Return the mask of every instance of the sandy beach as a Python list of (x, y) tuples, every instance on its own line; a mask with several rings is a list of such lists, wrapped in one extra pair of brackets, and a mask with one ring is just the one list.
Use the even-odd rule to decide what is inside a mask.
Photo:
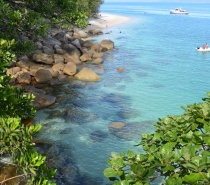
[(121, 24), (122, 24), (130, 20), (130, 18), (128, 17), (117, 15), (108, 14), (104, 13), (100, 13), (98, 17), (99, 18), (93, 18), (89, 19), (89, 23), (90, 25), (85, 29), (103, 29), (107, 28)]

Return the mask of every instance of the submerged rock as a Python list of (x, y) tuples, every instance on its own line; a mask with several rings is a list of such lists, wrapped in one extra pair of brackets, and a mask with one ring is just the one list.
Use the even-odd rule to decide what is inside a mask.
[(83, 124), (94, 121), (95, 119), (95, 115), (93, 113), (86, 111), (74, 108), (73, 108), (69, 110), (68, 110), (65, 116), (64, 117), (66, 123), (70, 123)]
[(134, 140), (142, 133), (140, 132), (147, 130), (152, 124), (153, 126), (154, 121), (150, 120), (145, 120), (147, 121), (137, 122), (131, 122), (127, 123), (123, 122), (114, 122), (109, 124), (108, 127), (110, 133), (118, 138), (128, 140)]
[(104, 132), (100, 130), (95, 130), (97, 131), (92, 132), (89, 136), (92, 140), (96, 142), (100, 142), (104, 140), (104, 139), (108, 137), (108, 133)]
[(53, 104), (54, 102), (55, 104), (56, 98), (56, 97), (48, 95), (41, 94), (37, 93), (32, 93), (36, 96), (35, 97), (33, 104), (37, 109), (40, 109), (48, 106)]

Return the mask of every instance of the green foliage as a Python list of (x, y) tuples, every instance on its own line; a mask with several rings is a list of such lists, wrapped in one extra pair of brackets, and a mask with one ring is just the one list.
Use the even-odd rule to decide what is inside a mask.
[(36, 48), (36, 46), (33, 41), (29, 40), (27, 41), (20, 41), (15, 43), (12, 49), (17, 55), (30, 55), (32, 51), (34, 51)]
[(0, 118), (1, 116), (14, 117), (19, 117), (23, 119), (27, 119), (35, 114), (35, 109), (31, 105), (31, 103), (33, 99), (33, 95), (31, 94), (27, 95), (23, 93), (23, 89), (19, 88), (15, 88), (9, 85), (11, 79), (12, 78), (8, 76), (4, 76), (5, 72), (8, 68), (10, 63), (15, 61), (15, 55), (9, 52), (14, 44), (15, 44), (15, 40), (9, 41), (11, 42), (1, 39), (0, 40), (0, 91), (0, 103), (1, 101), (0, 110)]
[(195, 185), (210, 184), (210, 128), (210, 93), (208, 93), (207, 98), (203, 98), (204, 102), (190, 105), (183, 107), (184, 111), (183, 115), (173, 116), (168, 116), (158, 121), (155, 125), (155, 132), (152, 134), (142, 134), (142, 141), (136, 146), (142, 146), (145, 152), (144, 154), (129, 151), (126, 153), (116, 154), (112, 154), (108, 163), (110, 167), (104, 170), (104, 175), (114, 182), (115, 185), (121, 184), (136, 185), (149, 185), (153, 179), (159, 177), (163, 178), (166, 185), (176, 185), (191, 184)]
[[(11, 42), (1, 39), (0, 40), (0, 74), (1, 76), (4, 75), (5, 71), (8, 69), (10, 62), (14, 62), (15, 60), (15, 55), (9, 52), (10, 49), (11, 51), (11, 48), (15, 41), (14, 40), (10, 41)], [(3, 78), (4, 77), (0, 78), (3, 79)]]
[(6, 156), (12, 160), (12, 164), (9, 164), (16, 168), (18, 174), (24, 174), (29, 184), (38, 185), (48, 185), (52, 184), (49, 179), (53, 177), (56, 171), (52, 169), (48, 169), (45, 163), (45, 157), (37, 153), (34, 149), (32, 141), (32, 136), (37, 133), (41, 129), (41, 125), (26, 127), (22, 124), (22, 120), (33, 117), (35, 113), (35, 109), (31, 104), (34, 98), (32, 94), (26, 95), (21, 88), (18, 89), (14, 87), (10, 86), (9, 81), (10, 83), (11, 77), (3, 75), (5, 71), (8, 67), (10, 62), (14, 61), (15, 57), (10, 51), (13, 44), (15, 44), (14, 40), (10, 41), (11, 42), (1, 39), (0, 40), (0, 103), (1, 101), (0, 108), (0, 161), (3, 162), (3, 158)]
[[(78, 27), (87, 27), (87, 19), (98, 13), (99, 6), (104, 2), (101, 0), (41, 0), (26, 0), (18, 1), (0, 0), (0, 20), (1, 18), (0, 27), (0, 37), (9, 40), (15, 39), (17, 46), (17, 50), (15, 50), (17, 54), (24, 54), (24, 52), (32, 52), (34, 48), (30, 43), (30, 41), (35, 41), (38, 36), (45, 37), (49, 31), (51, 27), (64, 28), (68, 28), (72, 25)], [(22, 47), (22, 50), (18, 49)]]
[(63, 24), (64, 22), (81, 27), (84, 27), (87, 23), (87, 18), (92, 16), (98, 12), (98, 9), (102, 2), (101, 0), (49, 0), (41, 0), (43, 1), (35, 0), (24, 0), (20, 2), (16, 1), (6, 1), (0, 0), (0, 16), (1, 20), (0, 27), (0, 37), (6, 33), (7, 37), (9, 34), (13, 39), (15, 35), (18, 39), (18, 35), (22, 35), (23, 32), (25, 36), (32, 36), (41, 35), (43, 36), (50, 27), (52, 22), (51, 21), (56, 19), (58, 23)]

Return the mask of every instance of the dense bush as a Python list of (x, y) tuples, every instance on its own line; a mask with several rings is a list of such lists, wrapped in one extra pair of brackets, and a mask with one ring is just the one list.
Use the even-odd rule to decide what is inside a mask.
[[(41, 129), (41, 125), (32, 126), (26, 127), (22, 123), (25, 119), (33, 117), (35, 113), (35, 109), (31, 104), (33, 100), (33, 94), (26, 95), (21, 88), (17, 88), (10, 86), (9, 82), (11, 80), (10, 76), (5, 76), (4, 73), (11, 61), (15, 60), (15, 56), (10, 52), (11, 48), (14, 43), (14, 41), (9, 42), (0, 38), (0, 105), (0, 169), (10, 166), (16, 169), (16, 175), (10, 179), (18, 178), (25, 179), (29, 184), (38, 185), (46, 185), (55, 184), (50, 182), (50, 178), (52, 178), (56, 171), (52, 169), (48, 169), (45, 163), (45, 157), (37, 153), (34, 149), (32, 141), (32, 136), (37, 133)], [(4, 183), (10, 184), (9, 179), (4, 179), (0, 184)], [(5, 158), (9, 158), (12, 162), (5, 161)]]
[(210, 94), (209, 92), (207, 98), (203, 98), (204, 102), (190, 105), (183, 107), (184, 111), (183, 115), (172, 116), (168, 116), (158, 121), (155, 125), (155, 132), (152, 134), (142, 134), (142, 140), (138, 146), (142, 146), (145, 153), (137, 153), (130, 151), (118, 154), (114, 153), (112, 154), (108, 163), (110, 167), (104, 170), (104, 175), (114, 182), (115, 185), (147, 185), (151, 184), (152, 180), (156, 178), (162, 178), (165, 185), (184, 185), (182, 184), (205, 185), (210, 184)]

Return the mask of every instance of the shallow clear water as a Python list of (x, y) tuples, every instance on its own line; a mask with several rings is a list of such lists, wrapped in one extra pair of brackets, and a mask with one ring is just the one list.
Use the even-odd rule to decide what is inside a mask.
[[(41, 110), (37, 112), (36, 121), (43, 123), (43, 129), (37, 138), (43, 141), (49, 145), (47, 152), (50, 161), (50, 165), (59, 169), (59, 173), (63, 175), (59, 182), (60, 184), (83, 185), (90, 184), (95, 185), (112, 184), (103, 177), (103, 171), (107, 166), (107, 161), (112, 152), (122, 152), (130, 149), (141, 152), (140, 148), (134, 147), (140, 140), (140, 134), (146, 132), (153, 132), (153, 125), (158, 118), (162, 118), (168, 115), (174, 115), (183, 113), (180, 106), (202, 101), (202, 99), (210, 89), (210, 53), (200, 53), (195, 50), (196, 47), (210, 41), (210, 4), (164, 3), (105, 3), (101, 8), (101, 12), (122, 15), (131, 17), (131, 20), (127, 23), (108, 28), (103, 31), (112, 31), (111, 34), (106, 34), (95, 37), (95, 42), (99, 42), (104, 38), (109, 38), (115, 42), (115, 49), (105, 56), (104, 67), (104, 72), (99, 68), (93, 67), (100, 75), (102, 80), (95, 83), (90, 83), (80, 82), (76, 80), (67, 83), (59, 89), (54, 90), (52, 94), (56, 94), (60, 103), (58, 107)], [(111, 133), (108, 127), (113, 122), (120, 122), (128, 124), (127, 130), (115, 134)], [(189, 11), (189, 15), (170, 15), (168, 10), (180, 7)], [(117, 67), (122, 67), (126, 70), (123, 72), (118, 72)], [(110, 58), (114, 58), (114, 60), (107, 60)]]

